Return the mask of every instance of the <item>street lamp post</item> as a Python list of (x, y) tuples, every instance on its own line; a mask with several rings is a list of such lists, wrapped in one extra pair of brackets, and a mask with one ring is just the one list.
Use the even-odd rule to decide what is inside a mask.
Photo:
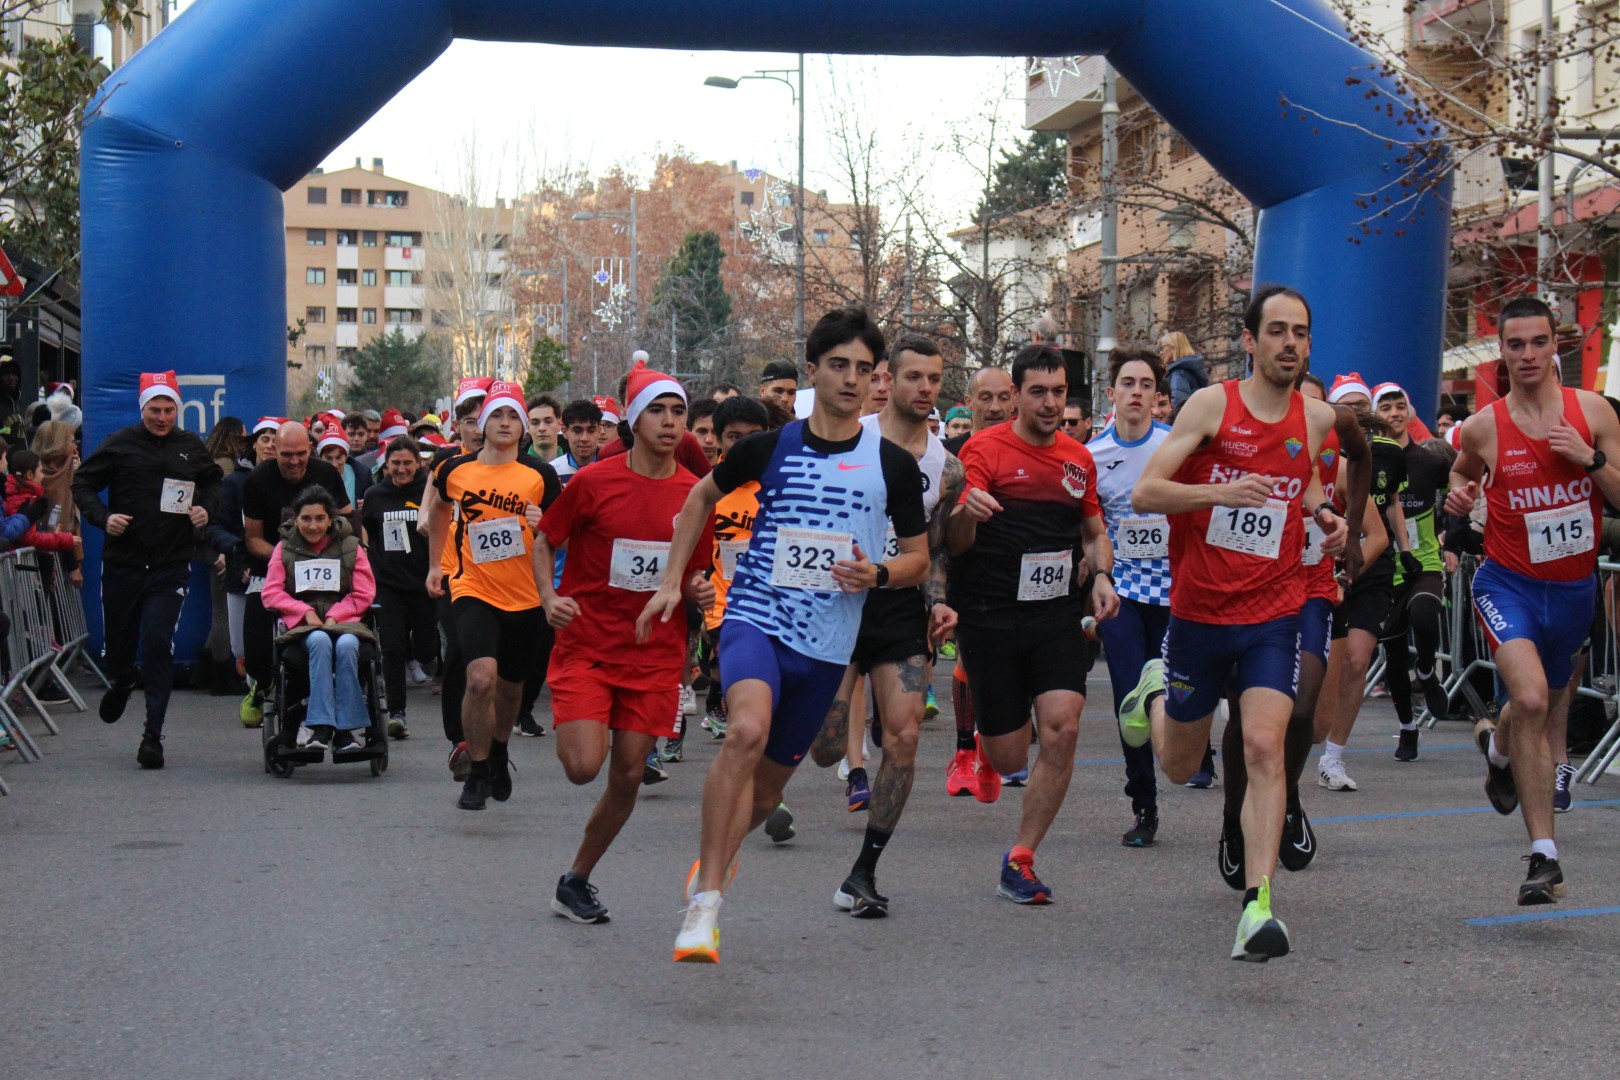
[[(720, 76), (709, 76), (703, 85), (725, 89), (736, 89), (743, 80), (758, 79), (780, 82), (788, 86), (798, 110), (798, 157), (797, 194), (795, 201), (796, 263), (795, 327), (796, 351), (803, 345), (805, 334), (805, 263), (806, 257), (804, 215), (805, 191), (805, 105), (804, 54), (799, 52), (797, 69), (764, 69), (734, 79)], [(789, 77), (794, 75), (798, 78), (796, 85)]]
[(630, 257), (629, 288), (630, 298), (630, 334), (632, 349), (638, 348), (639, 311), (638, 274), (639, 253), (637, 239), (637, 224), (636, 193), (631, 191), (628, 210), (607, 210), (575, 212), (570, 219), (577, 222), (584, 222), (607, 218), (627, 219), (631, 252)]

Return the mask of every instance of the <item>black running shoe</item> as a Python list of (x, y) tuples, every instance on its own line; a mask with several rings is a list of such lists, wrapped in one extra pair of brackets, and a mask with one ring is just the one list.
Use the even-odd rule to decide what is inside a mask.
[(1418, 754), (1419, 733), (1417, 729), (1400, 729), (1398, 737), (1398, 744), (1394, 754), (1395, 760), (1402, 762), (1409, 762), (1417, 760)]
[(1474, 731), (1475, 741), (1487, 762), (1487, 775), (1484, 786), (1487, 798), (1500, 815), (1510, 815), (1517, 809), (1519, 800), (1510, 766), (1498, 767), (1489, 761), (1489, 743), (1496, 726), (1488, 719), (1482, 719), (1476, 723)]
[(1424, 702), (1430, 714), (1438, 720), (1445, 719), (1449, 713), (1449, 699), (1436, 672), (1431, 674), (1426, 678), (1418, 678), (1416, 682), (1423, 696)]
[(459, 808), (471, 811), (481, 811), (485, 809), (492, 787), (489, 762), (473, 762), (472, 769), (464, 784), (463, 790), (458, 801)]
[(1308, 866), (1317, 853), (1314, 832), (1301, 804), (1292, 803), (1287, 806), (1278, 860), (1289, 872), (1298, 872)]
[(1532, 854), (1523, 858), (1530, 864), (1527, 879), (1519, 888), (1517, 903), (1521, 906), (1541, 905), (1554, 903), (1564, 895), (1564, 880), (1558, 860), (1539, 854)]
[(835, 893), (834, 898), (835, 906), (857, 918), (880, 918), (886, 916), (889, 899), (876, 891), (874, 877), (870, 872), (854, 869)]
[(505, 802), (510, 798), (513, 788), (511, 772), (515, 768), (509, 760), (508, 744), (492, 739), (491, 748), (491, 756), (489, 760), (489, 794), (496, 802)]
[(527, 737), (542, 737), (547, 735), (546, 729), (535, 720), (532, 715), (527, 715), (520, 718), (516, 726), (517, 733)]
[(669, 780), (669, 774), (661, 767), (660, 754), (655, 747), (649, 754), (645, 760), (643, 773), (641, 782), (643, 786), (651, 786)]
[(553, 911), (575, 923), (586, 924), (603, 923), (609, 921), (609, 912), (597, 899), (597, 889), (575, 873), (571, 871), (561, 877), (550, 905)]
[(164, 755), (161, 739), (161, 735), (157, 735), (147, 732), (143, 736), (136, 755), (137, 763), (144, 769), (160, 769), (164, 767)]
[(1240, 823), (1223, 815), (1222, 829), (1218, 846), (1218, 866), (1221, 877), (1232, 889), (1242, 892), (1246, 887), (1244, 863), (1244, 843)]
[(1122, 846), (1133, 848), (1142, 848), (1154, 845), (1158, 826), (1158, 818), (1156, 810), (1138, 810), (1135, 815), (1135, 824), (1122, 836)]
[(764, 823), (764, 831), (774, 844), (784, 843), (794, 838), (796, 834), (793, 814), (784, 803), (780, 803)]
[(134, 688), (134, 682), (116, 682), (104, 694), (99, 705), (99, 714), (103, 722), (111, 724), (120, 719)]

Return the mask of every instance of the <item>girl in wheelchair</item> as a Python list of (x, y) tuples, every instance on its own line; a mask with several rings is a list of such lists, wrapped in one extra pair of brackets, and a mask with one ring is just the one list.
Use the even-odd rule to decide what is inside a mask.
[(373, 637), (364, 622), (377, 590), (365, 551), (347, 519), (338, 516), (334, 498), (317, 484), (297, 494), (291, 505), (292, 518), (282, 525), (263, 586), (263, 605), (280, 616), (285, 630), (276, 640), (281, 649), (302, 647), (307, 656), (310, 690), (305, 716), (297, 735), (297, 747), (345, 749), (363, 744), (370, 717), (359, 673), (360, 646)]

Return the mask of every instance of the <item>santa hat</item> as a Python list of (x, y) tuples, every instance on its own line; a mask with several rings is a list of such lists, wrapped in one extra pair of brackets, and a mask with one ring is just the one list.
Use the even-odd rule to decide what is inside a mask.
[(446, 439), (441, 435), (436, 433), (428, 433), (419, 437), (418, 441), (431, 447), (438, 448), (444, 448), (450, 445)]
[(336, 419), (340, 425), (346, 417), (346, 413), (342, 410), (333, 408), (326, 411), (326, 414)]
[(83, 420), (82, 411), (74, 404), (71, 387), (65, 383), (56, 383), (46, 402), (52, 420), (63, 423), (75, 428), (82, 426)]
[(1444, 440), (1454, 448), (1460, 452), (1460, 442), (1462, 423), (1458, 422), (1453, 424), (1444, 434)]
[(522, 387), (517, 383), (505, 381), (492, 381), (479, 414), (479, 427), (482, 431), (487, 425), (495, 410), (503, 406), (513, 408), (520, 418), (525, 415), (525, 408)]
[(252, 427), (250, 434), (255, 437), (260, 433), (264, 431), (278, 432), (280, 427), (284, 424), (290, 422), (288, 418), (273, 416), (261, 416)]
[(408, 428), (403, 414), (396, 409), (390, 408), (383, 411), (381, 418), (381, 428), (379, 432), (379, 441), (386, 441), (401, 435), (408, 434)]
[(65, 382), (52, 382), (47, 384), (47, 389), (48, 395), (53, 396), (60, 394), (65, 395), (70, 401), (74, 399), (75, 393), (74, 389), (71, 383)]
[(327, 410), (317, 415), (316, 419), (323, 424), (323, 434), (336, 433), (341, 436), (342, 414), (334, 410)]
[(330, 425), (316, 445), (316, 453), (319, 454), (329, 447), (342, 447), (346, 455), (349, 450), (349, 442), (339, 426), (335, 430)]
[(602, 421), (616, 425), (621, 419), (621, 410), (619, 405), (612, 397), (599, 395), (592, 397), (593, 402), (602, 410)]
[(1327, 398), (1329, 403), (1336, 403), (1349, 394), (1359, 393), (1371, 399), (1371, 392), (1367, 384), (1358, 373), (1351, 372), (1336, 377), (1331, 385)]
[(138, 404), (141, 409), (156, 396), (167, 396), (179, 406), (181, 399), (177, 386), (177, 378), (175, 372), (171, 370), (166, 372), (144, 373), (140, 376)]
[(1407, 397), (1406, 392), (1399, 384), (1392, 382), (1383, 382), (1374, 386), (1369, 396), (1375, 408), (1384, 397), (1391, 396), (1399, 396), (1403, 398)]
[(685, 390), (679, 382), (667, 375), (648, 368), (644, 360), (638, 360), (629, 373), (626, 380), (626, 392), (628, 403), (624, 418), (632, 428), (643, 411), (658, 397), (669, 395), (678, 396), (684, 404), (687, 399)]
[(458, 408), (466, 402), (476, 397), (487, 395), (492, 387), (493, 381), (490, 377), (463, 378), (458, 384), (453, 405)]

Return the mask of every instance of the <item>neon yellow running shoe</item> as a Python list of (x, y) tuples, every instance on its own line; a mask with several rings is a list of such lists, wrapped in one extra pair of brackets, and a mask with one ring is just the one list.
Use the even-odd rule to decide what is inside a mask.
[(1122, 738), (1126, 745), (1135, 748), (1147, 744), (1151, 738), (1151, 724), (1146, 704), (1153, 693), (1164, 693), (1166, 684), (1165, 667), (1163, 659), (1153, 658), (1143, 665), (1138, 684), (1123, 699), (1120, 704), (1119, 723)]
[(1270, 908), (1270, 891), (1269, 878), (1263, 878), (1258, 897), (1246, 904), (1238, 927), (1231, 957), (1235, 960), (1263, 963), (1274, 957), (1286, 956), (1291, 949), (1286, 926), (1272, 915)]
[(256, 728), (262, 725), (263, 719), (262, 701), (259, 697), (256, 689), (250, 689), (241, 702), (239, 709), (239, 717), (242, 724), (245, 728)]

